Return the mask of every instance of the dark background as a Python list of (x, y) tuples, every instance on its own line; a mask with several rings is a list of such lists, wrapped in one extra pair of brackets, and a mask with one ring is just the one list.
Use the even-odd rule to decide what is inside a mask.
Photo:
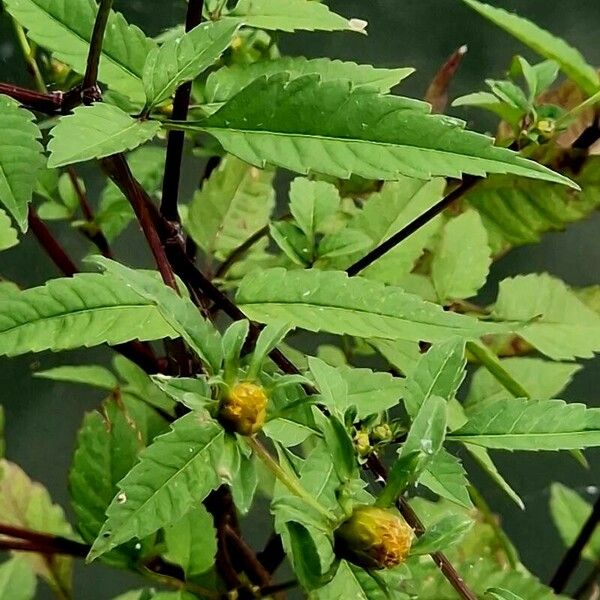
[[(369, 37), (347, 33), (282, 35), (279, 42), (283, 51), (293, 55), (326, 56), (388, 67), (416, 66), (417, 72), (403, 84), (398, 93), (421, 97), (435, 71), (450, 53), (466, 42), (470, 50), (450, 92), (452, 97), (481, 89), (485, 77), (499, 77), (515, 53), (534, 58), (522, 45), (488, 23), (457, 0), (329, 0), (331, 8), (346, 16), (369, 20)], [(67, 473), (74, 447), (75, 434), (84, 412), (97, 406), (102, 395), (81, 387), (43, 382), (30, 377), (32, 368), (49, 368), (55, 365), (107, 361), (110, 353), (100, 348), (54, 355), (49, 353), (15, 359), (0, 359), (0, 403), (5, 407), (7, 419), (7, 458), (21, 465), (31, 477), (47, 486), (55, 500), (68, 508)], [(563, 481), (593, 501), (600, 473), (600, 450), (586, 452), (593, 469), (585, 471), (567, 454), (495, 453), (496, 462), (528, 506), (523, 513), (483, 477), (475, 476), (491, 506), (502, 515), (504, 527), (516, 544), (526, 566), (547, 582), (564, 551), (548, 514), (549, 487), (552, 481)], [(600, 283), (600, 214), (561, 233), (548, 234), (540, 245), (518, 249), (494, 265), (485, 294), (493, 299), (499, 280), (512, 274), (547, 271), (565, 280), (568, 284), (580, 286)], [(575, 45), (592, 64), (600, 65), (600, 46), (598, 39), (600, 4), (597, 0), (504, 0), (491, 3), (516, 10)], [(29, 236), (15, 249), (0, 254), (0, 273), (24, 286), (36, 285), (59, 274)], [(115, 7), (152, 36), (183, 19), (186, 2), (153, 0), (139, 1), (116, 0)], [(136, 579), (98, 565), (84, 569), (77, 567), (74, 597), (87, 600), (105, 600), (137, 583)], [(27, 83), (22, 59), (15, 45), (6, 15), (0, 17), (0, 80)], [(588, 361), (565, 395), (565, 399), (600, 406), (596, 391), (600, 382), (598, 359)], [(139, 234), (132, 229), (116, 246), (119, 257), (130, 264), (150, 264)], [(476, 111), (449, 111), (467, 119), (473, 127), (483, 131), (492, 124)], [(81, 255), (87, 248), (70, 231), (57, 230), (71, 253)], [(199, 163), (186, 162), (186, 189), (190, 192), (198, 178)], [(92, 165), (84, 171), (92, 198), (100, 185), (97, 170)], [(38, 598), (51, 598), (44, 585), (40, 585)], [(259, 523), (252, 528), (257, 542), (262, 538)]]

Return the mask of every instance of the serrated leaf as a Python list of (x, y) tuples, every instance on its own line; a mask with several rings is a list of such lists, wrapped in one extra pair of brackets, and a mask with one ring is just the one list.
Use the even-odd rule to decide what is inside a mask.
[(217, 423), (195, 413), (189, 413), (172, 424), (171, 431), (157, 438), (154, 443), (141, 453), (139, 462), (119, 483), (120, 490), (106, 511), (107, 519), (88, 556), (88, 560), (93, 560), (117, 546), (133, 538), (142, 538), (179, 519), (220, 484), (221, 479), (215, 467), (224, 448), (224, 431)]
[[(28, 206), (31, 200), (38, 173), (44, 164), (44, 158), (42, 152), (42, 147), (38, 140), (41, 136), (40, 130), (34, 122), (34, 114), (22, 108), (13, 99), (0, 94), (0, 119), (3, 133), (0, 143), (0, 202), (14, 218), (23, 232), (27, 231), (27, 222)], [(10, 238), (5, 231), (4, 236), (5, 240), (4, 247)]]
[(430, 396), (435, 395), (443, 398), (449, 401), (454, 397), (464, 378), (466, 362), (464, 341), (456, 338), (432, 346), (425, 355), (421, 356), (414, 370), (405, 381), (404, 403), (409, 416), (415, 417), (422, 405)]
[(380, 492), (374, 505), (382, 507), (388, 507), (394, 505), (400, 496), (404, 493), (408, 486), (415, 482), (419, 475), (420, 465), (423, 459), (420, 452), (413, 452), (395, 460), (389, 472), (386, 480), (384, 489)]
[(36, 590), (36, 578), (26, 558), (22, 557), (15, 557), (5, 562), (0, 565), (0, 598), (4, 598), (12, 600), (33, 600)]
[(314, 598), (320, 600), (339, 600), (343, 598), (355, 600), (389, 600), (389, 595), (386, 590), (381, 588), (381, 586), (372, 574), (366, 571), (345, 561), (341, 561), (336, 575), (331, 582), (322, 588), (314, 592)]
[(316, 172), (347, 179), (353, 174), (369, 179), (395, 180), (405, 176), (428, 179), (434, 176), (460, 177), (462, 173), (481, 175), (488, 173), (512, 173), (572, 185), (568, 179), (503, 148), (493, 146), (491, 138), (464, 130), (464, 122), (442, 116), (429, 114), (429, 104), (397, 96), (385, 96), (369, 88), (353, 89), (351, 82), (337, 81), (322, 82), (317, 75), (309, 75), (290, 80), (287, 73), (255, 80), (216, 112), (200, 121), (177, 125), (178, 128), (204, 131), (216, 137), (225, 149), (245, 161), (260, 167), (271, 164), (301, 173)]
[(20, 354), (45, 350), (64, 350), (83, 346), (88, 347), (106, 343), (113, 345), (136, 339), (151, 340), (177, 336), (176, 332), (163, 318), (156, 307), (116, 279), (108, 276), (90, 273), (48, 281), (44, 286), (31, 288), (0, 299), (0, 355), (14, 356)]
[[(72, 507), (76, 517), (76, 526), (84, 541), (90, 544), (94, 541), (101, 529), (105, 519), (105, 512), (118, 490), (117, 484), (136, 464), (139, 453), (144, 446), (144, 438), (123, 403), (114, 399), (110, 399), (103, 405), (102, 413), (95, 411), (86, 414), (77, 441), (77, 445), (69, 475), (69, 487)], [(106, 557), (108, 562), (123, 567), (135, 563), (134, 548), (123, 548)]]
[(291, 560), (294, 567), (294, 571), (300, 582), (304, 588), (309, 590), (320, 586), (321, 578), (321, 563), (318, 551), (314, 541), (307, 528), (297, 522), (291, 521), (286, 524), (290, 541)]
[(587, 63), (579, 51), (569, 45), (561, 39), (556, 37), (530, 21), (524, 18), (500, 8), (491, 6), (474, 0), (462, 0), (483, 16), (518, 39), (533, 50), (545, 58), (553, 60), (559, 64), (564, 73), (581, 87), (590, 95), (596, 92), (600, 86), (600, 80), (595, 69)]
[(435, 342), (458, 336), (469, 338), (495, 332), (506, 331), (507, 327), (498, 323), (484, 323), (467, 316), (446, 312), (439, 306), (426, 302), (400, 289), (358, 277), (350, 278), (343, 272), (310, 270), (287, 271), (279, 268), (252, 273), (241, 282), (237, 295), (238, 304), (249, 318), (266, 323), (282, 321), (312, 331), (327, 331), (332, 333), (354, 335), (358, 337), (408, 340), (413, 341), (425, 340)]
[[(365, 233), (371, 240), (370, 250), (378, 246), (411, 222), (442, 199), (446, 183), (444, 179), (435, 179), (431, 181), (424, 181), (403, 176), (397, 181), (385, 183), (380, 191), (370, 196), (363, 209), (350, 220), (347, 227)], [(416, 261), (422, 253), (426, 245), (439, 226), (439, 219), (434, 219), (403, 242), (391, 250), (362, 272), (365, 277), (403, 286), (400, 282), (403, 276), (412, 271)], [(352, 256), (338, 264), (346, 267), (366, 253), (364, 251), (359, 255)]]
[(114, 261), (101, 257), (94, 257), (93, 261), (104, 269), (124, 286), (133, 290), (148, 301), (153, 303), (164, 318), (183, 338), (188, 344), (213, 372), (217, 372), (221, 364), (222, 358), (221, 336), (211, 323), (204, 319), (196, 307), (189, 298), (178, 296), (174, 290), (146, 273), (131, 269)]
[(169, 41), (154, 49), (148, 56), (144, 65), (143, 78), (147, 101), (147, 106), (151, 108), (160, 104), (168, 99), (182, 83), (193, 80), (216, 61), (229, 45), (239, 25), (228, 20), (203, 22), (181, 37)]
[(431, 267), (432, 278), (438, 297), (442, 302), (453, 299), (461, 299), (475, 296), (480, 288), (485, 284), (491, 263), (491, 251), (488, 245), (488, 235), (479, 215), (476, 211), (471, 210), (464, 213), (446, 223), (443, 229), (439, 243), (435, 251)]
[[(133, 210), (129, 202), (115, 184), (110, 179), (102, 193), (99, 209), (96, 215), (96, 221), (109, 241), (117, 237), (134, 217)], [(164, 171), (165, 153), (161, 147), (145, 146), (138, 149), (126, 156), (131, 171), (135, 178), (149, 195), (154, 196), (160, 187)]]
[(304, 57), (281, 57), (270, 60), (264, 60), (249, 64), (228, 66), (210, 74), (206, 83), (205, 94), (208, 103), (225, 102), (238, 93), (245, 87), (258, 78), (288, 71), (293, 78), (308, 74), (316, 73), (325, 81), (344, 79), (351, 81), (355, 87), (372, 87), (383, 93), (387, 92), (415, 71), (411, 68), (386, 69), (326, 58), (308, 59)]
[(419, 483), (427, 488), (439, 496), (447, 499), (466, 508), (472, 508), (472, 503), (467, 488), (469, 484), (465, 471), (459, 459), (442, 448), (433, 458), (419, 477)]
[(79, 383), (111, 391), (118, 387), (118, 381), (114, 375), (107, 369), (98, 365), (75, 365), (73, 366), (62, 366), (34, 373), (35, 377), (52, 380), (53, 381)]
[(501, 588), (491, 588), (486, 591), (485, 598), (491, 600), (526, 600), (518, 595), (508, 590)]
[(600, 446), (600, 409), (588, 409), (584, 404), (568, 404), (561, 400), (527, 400), (510, 398), (500, 400), (482, 401), (466, 412), (470, 420), (460, 429), (447, 435), (449, 441), (459, 441), (484, 447), (511, 450), (562, 450), (579, 449)]
[(463, 536), (473, 527), (474, 523), (472, 517), (454, 514), (446, 516), (432, 525), (428, 526), (426, 531), (416, 542), (411, 548), (411, 554), (419, 555), (428, 554), (445, 550), (449, 547), (461, 541)]
[(344, 229), (337, 232), (324, 236), (318, 246), (317, 253), (320, 264), (327, 264), (328, 260), (346, 256), (360, 252), (366, 252), (372, 245), (371, 239), (365, 234), (357, 230), (349, 229)]
[(261, 170), (232, 156), (227, 156), (195, 195), (191, 203), (185, 225), (193, 239), (209, 254), (214, 254), (221, 259), (225, 258), (243, 242), (269, 222), (269, 217), (275, 205), (275, 191), (273, 187), (274, 170)]
[(351, 438), (343, 423), (334, 415), (321, 418), (321, 427), (326, 445), (332, 457), (334, 468), (340, 481), (345, 482), (350, 480), (356, 475), (357, 469), (357, 465), (353, 443)]
[(495, 255), (502, 254), (511, 248), (539, 242), (544, 232), (563, 230), (569, 224), (583, 219), (591, 214), (600, 205), (600, 157), (592, 156), (586, 160), (580, 172), (572, 173), (568, 169), (565, 173), (581, 186), (581, 191), (577, 192), (545, 182), (507, 176), (495, 175), (479, 182), (465, 193), (465, 203), (477, 209), (489, 234), (489, 243)]
[(225, 20), (231, 19), (248, 26), (261, 29), (285, 31), (289, 32), (300, 30), (316, 31), (357, 30), (362, 32), (366, 23), (361, 27), (357, 24), (331, 11), (325, 5), (304, 0), (278, 0), (274, 2), (267, 0), (239, 0), (235, 8), (226, 15)]
[(347, 383), (335, 367), (330, 366), (320, 359), (313, 357), (309, 357), (308, 362), (309, 368), (318, 388), (320, 392), (320, 401), (330, 410), (342, 417), (350, 404), (348, 400), (348, 387)]
[[(61, 507), (54, 503), (46, 489), (39, 483), (33, 481), (16, 465), (1, 458), (0, 463), (0, 513), (3, 523), (22, 528), (69, 538), (73, 536), (72, 530), (66, 519)], [(27, 553), (24, 557), (35, 572), (47, 582), (51, 587), (64, 595), (70, 593), (72, 570), (72, 557), (56, 555), (50, 559), (37, 553)]]
[[(569, 549), (575, 541), (585, 523), (591, 515), (593, 509), (591, 504), (585, 500), (575, 491), (559, 483), (554, 483), (551, 488), (550, 507), (552, 518), (565, 547)], [(590, 561), (595, 562), (600, 558), (600, 530), (596, 530), (582, 551), (583, 557)]]
[(572, 360), (577, 357), (591, 358), (595, 352), (600, 350), (600, 316), (585, 306), (563, 282), (547, 274), (529, 274), (506, 279), (500, 283), (498, 296), (492, 316), (498, 319), (532, 322), (519, 328), (518, 334), (541, 352), (555, 360)]
[(10, 218), (4, 210), (0, 209), (0, 251), (6, 250), (18, 244), (19, 240), (17, 231), (12, 226)]
[(214, 528), (212, 516), (201, 503), (197, 505), (177, 521), (167, 526), (164, 531), (166, 550), (164, 557), (167, 561), (180, 566), (187, 577), (200, 574), (208, 570), (214, 564), (217, 547), (216, 532)]
[(133, 149), (153, 138), (160, 129), (160, 124), (154, 121), (135, 119), (116, 106), (103, 103), (96, 103), (90, 106), (77, 107), (72, 114), (62, 117), (52, 131), (52, 138), (48, 146), (50, 153), (48, 167), (59, 167), (111, 155)]
[[(69, 65), (81, 75), (85, 72), (91, 36), (98, 8), (96, 0), (71, 0), (67, 3), (63, 0), (6, 0), (4, 4), (8, 12), (22, 25), (28, 30), (28, 36), (41, 46), (50, 50), (57, 59)], [(99, 79), (114, 90), (141, 102), (145, 96), (141, 78), (146, 57), (156, 46), (155, 42), (145, 36), (139, 28), (128, 24), (120, 13), (111, 11), (103, 42), (99, 73)]]
[(251, 509), (258, 483), (258, 476), (255, 462), (252, 457), (247, 459), (242, 453), (240, 468), (235, 474), (231, 483), (231, 490), (236, 508), (241, 515), (246, 515)]
[[(528, 391), (531, 397), (544, 400), (558, 397), (563, 390), (567, 387), (576, 373), (581, 370), (582, 366), (572, 363), (563, 363), (546, 361), (541, 359), (528, 357), (511, 357), (500, 361), (504, 369), (521, 385)], [(496, 399), (507, 396), (508, 392), (483, 366), (475, 372), (472, 378), (466, 403), (471, 404), (486, 399)]]

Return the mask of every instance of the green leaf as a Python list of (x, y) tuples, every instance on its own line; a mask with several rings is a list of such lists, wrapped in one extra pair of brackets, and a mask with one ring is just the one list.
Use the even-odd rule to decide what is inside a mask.
[(501, 8), (494, 7), (474, 0), (462, 0), (468, 5), (496, 25), (515, 37), (543, 57), (556, 61), (560, 66), (564, 73), (590, 95), (596, 92), (600, 86), (600, 80), (595, 69), (587, 63), (579, 51), (569, 45), (561, 39), (556, 37), (525, 18), (520, 17)]
[(0, 355), (10, 356), (45, 350), (63, 350), (85, 346), (89, 347), (105, 343), (113, 345), (136, 339), (143, 340), (154, 340), (177, 336), (176, 332), (160, 314), (156, 307), (119, 281), (109, 276), (89, 273), (48, 281), (44, 286), (28, 289), (0, 299)]
[[(370, 196), (363, 209), (352, 218), (348, 225), (348, 230), (356, 230), (365, 234), (371, 239), (370, 250), (380, 245), (442, 199), (446, 185), (445, 180), (440, 178), (429, 181), (425, 181), (402, 176), (398, 181), (386, 182), (380, 191)], [(429, 241), (439, 226), (439, 219), (434, 219), (376, 261), (361, 273), (364, 277), (401, 285), (401, 278), (411, 271)], [(360, 255), (351, 256), (339, 264), (345, 268), (365, 254), (364, 250)]]
[[(96, 215), (96, 221), (109, 241), (114, 240), (134, 217), (133, 210), (129, 202), (115, 184), (110, 179), (102, 193), (99, 209)], [(155, 196), (161, 185), (164, 169), (165, 153), (163, 148), (146, 146), (138, 149), (126, 156), (132, 174), (149, 195)]]
[[(40, 130), (34, 122), (34, 115), (21, 107), (13, 100), (4, 95), (0, 95), (0, 119), (3, 133), (0, 143), (0, 202), (14, 218), (23, 232), (27, 231), (27, 222), (28, 206), (31, 200), (38, 173), (43, 166), (44, 162), (41, 145), (38, 140), (41, 136)], [(8, 232), (4, 234), (6, 240), (10, 239)]]
[(355, 477), (358, 469), (352, 440), (348, 432), (341, 421), (335, 416), (331, 415), (321, 419), (321, 426), (324, 436), (325, 442), (333, 460), (333, 464), (338, 477), (341, 482), (345, 482)]
[(320, 181), (313, 181), (300, 177), (293, 180), (290, 187), (290, 211), (300, 229), (304, 232), (311, 246), (313, 246), (316, 234), (320, 231), (325, 221), (337, 212), (340, 205), (340, 197), (337, 188), (328, 182)]
[(246, 515), (251, 509), (258, 483), (258, 476), (255, 462), (253, 458), (246, 458), (242, 453), (240, 468), (234, 475), (231, 485), (231, 490), (236, 508), (241, 515)]
[(171, 40), (156, 48), (148, 56), (144, 66), (143, 79), (147, 100), (147, 106), (151, 108), (160, 104), (170, 98), (177, 88), (183, 83), (191, 81), (213, 64), (227, 48), (238, 28), (238, 24), (226, 20), (214, 22), (210, 21), (199, 25), (181, 37)]
[(423, 459), (421, 452), (414, 452), (395, 460), (390, 470), (384, 487), (377, 497), (375, 504), (381, 507), (388, 507), (394, 505), (407, 488), (418, 479), (420, 467)]
[(330, 410), (342, 417), (346, 411), (351, 405), (348, 399), (348, 387), (347, 383), (337, 369), (314, 357), (308, 357), (309, 368), (318, 388), (320, 392), (319, 400)]
[(290, 540), (291, 559), (295, 573), (303, 587), (308, 590), (313, 589), (320, 586), (321, 580), (321, 563), (318, 550), (312, 537), (307, 529), (300, 523), (293, 521), (289, 521), (286, 525)]
[(106, 511), (107, 519), (88, 556), (88, 560), (93, 560), (117, 546), (133, 538), (142, 538), (169, 524), (177, 521), (221, 483), (221, 478), (216, 469), (224, 449), (224, 431), (218, 424), (196, 413), (189, 413), (172, 424), (171, 431), (157, 438), (154, 443), (141, 453), (139, 462), (119, 483), (120, 490)]
[(8, 249), (18, 244), (19, 240), (17, 231), (12, 227), (10, 218), (4, 210), (0, 209), (0, 251)]
[(343, 272), (311, 270), (288, 271), (277, 268), (252, 273), (241, 282), (237, 295), (237, 302), (249, 318), (263, 323), (284, 322), (312, 331), (324, 331), (361, 337), (435, 342), (458, 336), (468, 338), (508, 330), (508, 326), (497, 323), (481, 322), (467, 316), (446, 312), (439, 306), (426, 302), (400, 289), (358, 277), (350, 278)]
[(233, 19), (238, 23), (261, 29), (286, 31), (290, 32), (298, 30), (321, 31), (351, 30), (363, 32), (367, 23), (356, 20), (349, 20), (331, 11), (325, 5), (305, 0), (278, 0), (274, 2), (267, 0), (239, 0), (235, 8), (226, 15), (225, 20)]
[(517, 123), (523, 116), (522, 111), (502, 101), (495, 95), (489, 92), (477, 92), (468, 94), (455, 99), (450, 106), (455, 107), (469, 106), (476, 107), (495, 113), (503, 120), (510, 124)]
[[(61, 507), (53, 503), (47, 490), (39, 483), (33, 481), (16, 465), (2, 459), (0, 463), (0, 513), (4, 524), (69, 538), (73, 536), (72, 530), (66, 519)], [(24, 558), (35, 572), (49, 584), (51, 588), (64, 596), (70, 596), (72, 573), (72, 557), (57, 556), (50, 562), (42, 554), (26, 553)]]
[(466, 412), (470, 420), (464, 427), (447, 435), (449, 441), (459, 441), (484, 447), (511, 450), (554, 450), (581, 449), (600, 445), (600, 409), (588, 409), (582, 404), (568, 404), (561, 400), (528, 400), (509, 398), (498, 400), (482, 401)]
[(160, 129), (160, 124), (155, 121), (134, 119), (118, 107), (104, 103), (96, 103), (90, 106), (77, 107), (71, 115), (62, 117), (52, 131), (52, 138), (48, 146), (50, 153), (48, 167), (58, 167), (103, 157), (130, 150), (152, 139)]
[[(390, 597), (386, 590), (383, 590), (375, 577), (368, 572), (345, 561), (341, 561), (339, 568), (335, 576), (331, 582), (316, 592), (315, 597), (319, 600), (339, 600), (343, 598), (355, 600), (388, 600)], [(403, 596), (399, 597), (404, 600)]]
[(131, 269), (114, 261), (99, 256), (89, 260), (100, 266), (117, 279), (126, 287), (134, 290), (144, 298), (156, 305), (163, 318), (176, 330), (204, 362), (216, 373), (220, 368), (222, 357), (221, 338), (219, 333), (210, 322), (204, 319), (196, 307), (189, 298), (181, 297), (171, 288), (144, 272)]
[(420, 471), (424, 470), (431, 462), (441, 449), (446, 435), (447, 418), (446, 413), (447, 405), (445, 400), (437, 396), (430, 395), (422, 404), (412, 423), (405, 441), (400, 451), (400, 458), (416, 453), (421, 454)]
[(79, 383), (111, 391), (117, 388), (119, 384), (115, 376), (106, 368), (96, 365), (77, 365), (73, 366), (62, 366), (34, 373), (35, 377), (63, 382)]
[(569, 224), (580, 220), (590, 215), (600, 205), (600, 157), (592, 156), (586, 160), (579, 173), (565, 172), (582, 187), (582, 191), (577, 192), (545, 182), (509, 176), (492, 176), (479, 182), (465, 193), (465, 202), (478, 210), (489, 235), (489, 243), (495, 255), (502, 254), (511, 248), (539, 242), (544, 232), (562, 230)]
[[(216, 137), (225, 149), (245, 161), (260, 167), (270, 163), (301, 173), (316, 172), (347, 179), (353, 174), (369, 179), (397, 180), (403, 175), (424, 179), (434, 176), (460, 177), (462, 173), (481, 175), (488, 173), (510, 173), (573, 185), (569, 180), (504, 148), (494, 147), (491, 138), (464, 130), (464, 123), (449, 117), (428, 114), (430, 106), (422, 102), (397, 96), (385, 96), (370, 88), (353, 88), (351, 82), (337, 81), (321, 82), (318, 75), (309, 75), (290, 80), (289, 75), (284, 74), (255, 80), (216, 112), (202, 120), (176, 127), (204, 131)], [(303, 2), (317, 7), (323, 5)]]
[(392, 88), (415, 71), (411, 68), (390, 69), (376, 68), (370, 65), (360, 65), (353, 62), (346, 62), (324, 58), (308, 59), (304, 57), (280, 57), (270, 60), (264, 60), (249, 64), (228, 66), (210, 74), (206, 83), (205, 93), (207, 102), (212, 103), (225, 102), (238, 93), (245, 87), (258, 78), (288, 71), (294, 78), (313, 73), (319, 74), (323, 81), (342, 79), (351, 80), (355, 87), (372, 87), (383, 93), (389, 92)]
[(486, 591), (485, 598), (491, 600), (526, 600), (510, 591), (502, 588), (491, 588)]
[(15, 557), (5, 562), (0, 565), (0, 597), (12, 600), (33, 600), (36, 590), (36, 578), (26, 558), (22, 557)]
[[(503, 368), (523, 387), (528, 391), (530, 396), (537, 399), (547, 400), (558, 397), (563, 390), (568, 386), (575, 374), (581, 370), (582, 366), (572, 363), (552, 362), (530, 357), (513, 357), (499, 360)], [(497, 399), (508, 396), (506, 389), (490, 374), (488, 370), (482, 367), (477, 370), (472, 378), (466, 403), (471, 404), (487, 399)]]
[[(41, 46), (50, 50), (57, 59), (69, 65), (81, 75), (85, 72), (91, 36), (98, 8), (96, 0), (71, 0), (67, 3), (62, 0), (6, 0), (4, 3), (8, 12), (22, 25), (28, 30), (28, 36)], [(99, 79), (114, 90), (139, 101), (144, 99), (144, 91), (142, 81), (142, 72), (147, 55), (156, 47), (156, 43), (146, 37), (140, 29), (127, 23), (121, 14), (111, 11), (103, 42), (100, 62)]]
[(187, 577), (201, 574), (210, 569), (214, 563), (217, 550), (216, 532), (214, 528), (212, 516), (202, 504), (198, 504), (179, 520), (167, 526), (164, 531), (166, 550), (164, 557), (167, 561), (181, 567)]
[(506, 279), (500, 283), (498, 297), (493, 313), (494, 318), (509, 321), (531, 321), (529, 325), (522, 326), (518, 331), (520, 336), (541, 352), (555, 360), (572, 360), (577, 357), (591, 358), (594, 352), (600, 351), (600, 316), (585, 306), (563, 282), (547, 274), (529, 274)]
[(468, 482), (465, 471), (459, 459), (454, 456), (442, 448), (428, 464), (426, 469), (420, 474), (419, 483), (438, 495), (466, 508), (472, 508), (472, 503), (468, 491)]
[[(77, 439), (77, 445), (69, 475), (69, 487), (72, 507), (76, 517), (76, 526), (84, 541), (91, 544), (99, 534), (105, 519), (105, 511), (118, 491), (117, 484), (136, 464), (139, 453), (144, 446), (144, 440), (132, 417), (123, 403), (111, 398), (102, 406), (102, 413), (95, 411), (86, 414)], [(119, 549), (106, 557), (108, 562), (123, 567), (130, 566), (136, 562), (134, 547)]]
[(441, 397), (449, 401), (454, 397), (464, 378), (466, 362), (464, 341), (457, 338), (452, 338), (442, 343), (433, 345), (426, 354), (421, 356), (414, 370), (405, 381), (404, 402), (408, 415), (415, 418), (424, 402), (432, 395)]
[(270, 352), (274, 350), (278, 344), (282, 343), (284, 339), (290, 331), (290, 326), (286, 323), (283, 322), (270, 324), (263, 328), (258, 337), (250, 360), (250, 364), (248, 370), (248, 376), (251, 378), (257, 378), (261, 369), (263, 363), (267, 358)]
[(468, 298), (476, 295), (478, 291), (486, 282), (491, 262), (491, 251), (488, 245), (488, 235), (479, 215), (476, 211), (470, 210), (451, 220), (444, 226), (438, 247), (436, 248), (431, 267), (432, 278), (439, 299), (443, 302), (448, 300)]
[(358, 252), (365, 253), (371, 246), (371, 240), (367, 235), (359, 231), (351, 229), (343, 229), (323, 237), (318, 246), (317, 253), (319, 260), (319, 264), (323, 264), (322, 260), (327, 260), (354, 254)]
[[(570, 548), (575, 541), (585, 523), (592, 513), (592, 505), (581, 497), (578, 493), (559, 483), (554, 483), (551, 488), (550, 509), (553, 521), (566, 548)], [(584, 558), (595, 563), (600, 559), (600, 529), (597, 529), (594, 533), (582, 552)]]
[(244, 241), (267, 224), (271, 213), (275, 205), (275, 191), (273, 187), (274, 171), (258, 169), (232, 156), (227, 156), (220, 162), (219, 166), (203, 184), (202, 189), (196, 192), (190, 206), (185, 225), (193, 239), (209, 255), (214, 254), (220, 259), (225, 258)]
[(431, 554), (439, 551), (443, 551), (455, 544), (460, 543), (462, 539), (474, 525), (472, 517), (455, 514), (450, 514), (428, 527), (426, 531), (416, 542), (411, 548), (411, 555), (418, 555)]

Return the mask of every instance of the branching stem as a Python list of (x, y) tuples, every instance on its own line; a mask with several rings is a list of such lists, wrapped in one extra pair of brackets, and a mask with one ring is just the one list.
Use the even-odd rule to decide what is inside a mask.
[(113, 4), (113, 0), (100, 0), (98, 11), (95, 21), (90, 44), (87, 60), (86, 70), (84, 75), (82, 87), (82, 98), (84, 103), (88, 104), (101, 99), (101, 94), (97, 85), (100, 62), (104, 37), (111, 9)]

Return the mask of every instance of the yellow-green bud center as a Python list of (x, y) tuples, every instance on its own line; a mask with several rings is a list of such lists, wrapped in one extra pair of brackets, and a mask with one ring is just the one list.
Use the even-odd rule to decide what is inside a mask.
[(350, 517), (340, 525), (335, 532), (336, 552), (339, 556), (359, 566), (369, 569), (380, 569), (389, 568), (404, 562), (409, 553), (414, 534), (411, 528), (397, 512), (372, 506), (357, 506)]
[(363, 430), (357, 432), (354, 438), (354, 442), (356, 450), (360, 457), (364, 457), (369, 455), (372, 451), (372, 447), (370, 443), (369, 434), (365, 431), (361, 431)]
[(261, 429), (265, 421), (268, 398), (262, 386), (249, 382), (239, 382), (230, 388), (221, 400), (219, 408), (219, 420), (226, 428), (246, 436), (253, 435)]

